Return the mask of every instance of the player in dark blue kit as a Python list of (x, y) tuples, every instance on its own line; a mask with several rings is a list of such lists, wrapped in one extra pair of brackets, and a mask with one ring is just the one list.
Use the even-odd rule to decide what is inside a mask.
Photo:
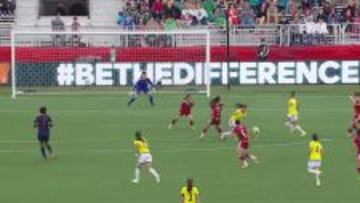
[(149, 101), (152, 107), (154, 104), (154, 99), (152, 94), (153, 84), (147, 76), (146, 72), (142, 72), (140, 79), (138, 80), (134, 86), (134, 92), (131, 98), (128, 103), (128, 106), (131, 106), (134, 101), (136, 101), (136, 100), (140, 94), (143, 94), (148, 95)]
[(40, 149), (43, 157), (45, 159), (47, 159), (47, 155), (46, 150), (47, 150), (50, 157), (53, 158), (54, 158), (50, 144), (49, 146), (50, 133), (50, 129), (53, 125), (51, 117), (47, 114), (47, 108), (45, 107), (41, 107), (39, 110), (39, 114), (36, 118), (34, 122), (34, 127), (38, 129), (38, 134), (37, 134), (40, 145)]

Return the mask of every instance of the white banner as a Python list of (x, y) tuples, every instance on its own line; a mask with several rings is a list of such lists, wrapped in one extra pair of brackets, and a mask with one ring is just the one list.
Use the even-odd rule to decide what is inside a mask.
[[(322, 62), (312, 61), (310, 62), (238, 62), (223, 63), (217, 62), (209, 64), (209, 77), (212, 83), (223, 85), (230, 83), (234, 85), (239, 84), (253, 85), (264, 84), (358, 84), (360, 80), (360, 72), (359, 61), (324, 61)], [(108, 86), (113, 85), (132, 85), (139, 77), (142, 71), (146, 71), (150, 79), (155, 83), (160, 83), (163, 85), (190, 85), (188, 84), (202, 85), (206, 83), (208, 78), (206, 69), (204, 63), (168, 62), (162, 63), (101, 63), (93, 64), (89, 63), (67, 64), (60, 64), (57, 68), (57, 83), (61, 86), (65, 86), (74, 85), (78, 86), (87, 85)]]

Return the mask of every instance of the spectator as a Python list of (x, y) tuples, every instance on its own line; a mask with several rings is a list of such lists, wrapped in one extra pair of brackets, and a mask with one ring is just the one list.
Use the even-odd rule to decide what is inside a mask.
[(125, 21), (126, 17), (125, 13), (121, 11), (119, 12), (118, 13), (118, 17), (117, 24), (122, 27)]
[(250, 7), (249, 3), (248, 2), (244, 2), (243, 7), (241, 14), (241, 24), (247, 26), (254, 26), (255, 24), (255, 19), (254, 21), (255, 16), (254, 12)]
[(316, 32), (316, 28), (317, 28), (313, 20), (314, 19), (309, 16), (306, 20), (305, 24), (306, 40), (306, 44), (308, 45), (312, 45), (314, 40), (314, 36)]
[(80, 24), (78, 21), (78, 19), (75, 15), (75, 17), (73, 17), (73, 21), (71, 25), (71, 29), (74, 33), (75, 32), (79, 31), (81, 25)]
[(221, 12), (223, 11), (219, 8), (216, 8), (214, 12), (214, 17), (213, 15), (214, 21), (214, 25), (218, 27), (222, 27), (225, 26), (226, 19), (225, 16), (224, 12)]
[(277, 5), (279, 12), (281, 12), (287, 9), (289, 5), (289, 0), (278, 0), (278, 4)]
[(196, 19), (198, 23), (199, 24), (203, 25), (207, 25), (208, 23), (208, 15), (206, 11), (203, 7), (201, 3), (199, 1), (196, 5), (196, 10), (195, 8), (196, 15)]
[(215, 4), (214, 0), (204, 0), (204, 2), (203, 6), (207, 13), (209, 21), (211, 21), (211, 23), (214, 19), (214, 13), (216, 8), (216, 4)]
[(125, 29), (130, 30), (134, 30), (136, 28), (136, 24), (134, 16), (129, 15), (128, 17), (127, 15), (122, 25), (122, 28)]
[(60, 13), (58, 13), (58, 14), (51, 22), (51, 26), (53, 31), (65, 31), (65, 25), (60, 16)]
[(251, 7), (255, 12), (255, 15), (260, 18), (262, 15), (262, 8), (263, 0), (249, 0), (249, 3)]
[[(65, 31), (65, 25), (63, 21), (62, 21), (60, 17), (60, 13), (58, 13), (58, 14), (51, 22), (52, 31), (59, 32)], [(65, 35), (61, 35), (57, 34), (53, 37), (53, 42), (54, 46), (63, 45), (64, 47), (65, 43)]]
[(240, 20), (238, 11), (234, 4), (230, 4), (228, 11), (228, 18), (230, 25), (236, 25), (240, 24)]
[(329, 32), (327, 28), (327, 24), (325, 23), (323, 18), (319, 18), (319, 21), (315, 24), (315, 28), (316, 38), (318, 39), (318, 43), (321, 44), (325, 44), (327, 43), (326, 36)]
[[(81, 25), (80, 24), (78, 21), (78, 19), (75, 15), (75, 17), (73, 17), (73, 21), (71, 25), (71, 28), (72, 32), (78, 32), (80, 28)], [(80, 46), (80, 36), (78, 34), (74, 34), (73, 36), (72, 34), (72, 42), (73, 46), (77, 46), (76, 47)]]
[(317, 16), (317, 21), (319, 21), (319, 19), (323, 19), (326, 23), (327, 21), (327, 17), (324, 12), (324, 8), (322, 7), (320, 7), (319, 12)]
[(357, 5), (356, 0), (349, 0), (346, 10), (346, 22), (349, 23), (354, 22), (354, 18), (356, 17)]
[[(187, 2), (185, 3), (185, 7), (182, 11), (182, 20), (185, 25), (189, 25), (197, 24), (196, 12), (195, 9), (195, 5), (191, 2)], [(196, 22), (194, 22), (195, 20)]]
[(141, 24), (144, 25), (146, 25), (149, 20), (150, 20), (151, 14), (149, 7), (145, 0), (143, 0), (139, 5), (139, 12), (138, 12)]
[(164, 18), (167, 19), (169, 18), (177, 20), (181, 18), (181, 12), (179, 8), (177, 8), (174, 4), (174, 0), (168, 0), (166, 6), (164, 10)]
[(162, 2), (162, 0), (156, 0), (152, 5), (151, 9), (152, 15), (156, 20), (162, 20), (163, 18), (164, 10), (164, 6)]
[(267, 24), (278, 24), (279, 21), (278, 16), (279, 15), (277, 6), (276, 1), (277, 0), (270, 0), (269, 6), (266, 13), (267, 13), (266, 20), (267, 20)]
[(327, 2), (323, 3), (323, 12), (325, 13), (323, 13), (325, 17), (325, 22), (330, 23), (332, 23), (333, 19), (333, 7), (332, 9), (331, 5), (329, 1), (325, 1)]

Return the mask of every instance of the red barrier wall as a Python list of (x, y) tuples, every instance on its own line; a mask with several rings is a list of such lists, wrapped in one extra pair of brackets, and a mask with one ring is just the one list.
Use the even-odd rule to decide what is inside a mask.
[[(360, 60), (360, 45), (356, 46), (325, 46), (303, 47), (271, 47), (268, 61), (292, 61), (329, 60)], [(205, 56), (203, 48), (195, 47), (190, 47), (186, 48), (127, 48), (117, 49), (117, 55), (118, 61), (125, 62), (140, 62), (144, 61), (148, 62), (155, 61), (167, 61), (178, 62), (176, 61), (193, 62), (204, 61)], [(18, 48), (16, 59), (25, 62), (39, 61), (44, 62), (58, 61), (69, 62), (74, 61), (80, 57), (89, 56), (99, 57), (105, 61), (109, 61), (110, 49), (108, 48), (43, 48)], [(231, 47), (230, 61), (256, 61), (256, 47)], [(214, 47), (211, 49), (212, 61), (226, 61), (226, 47)], [(11, 53), (9, 47), (0, 47), (0, 62), (11, 62)]]

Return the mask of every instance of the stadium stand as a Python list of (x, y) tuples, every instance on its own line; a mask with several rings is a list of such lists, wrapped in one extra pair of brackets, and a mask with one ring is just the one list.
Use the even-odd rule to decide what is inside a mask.
[[(359, 3), (355, 0), (243, 0), (127, 0), (123, 1), (117, 0), (88, 0), (88, 16), (78, 16), (78, 21), (81, 26), (80, 31), (116, 31), (120, 29), (162, 29), (166, 30), (181, 29), (207, 29), (211, 30), (213, 45), (224, 45), (226, 37), (224, 28), (226, 17), (230, 23), (230, 42), (234, 45), (258, 45), (261, 39), (265, 39), (270, 45), (293, 46), (327, 45), (350, 44), (359, 43), (360, 27)], [(17, 11), (15, 29), (34, 31), (52, 31), (52, 22), (55, 16), (41, 16), (41, 1), (35, 0), (17, 0), (17, 7), (14, 0), (1, 0), (0, 25), (0, 44), (9, 44), (9, 35), (14, 19), (15, 7)], [(70, 31), (72, 27), (73, 16), (61, 16), (64, 26), (64, 30)]]

